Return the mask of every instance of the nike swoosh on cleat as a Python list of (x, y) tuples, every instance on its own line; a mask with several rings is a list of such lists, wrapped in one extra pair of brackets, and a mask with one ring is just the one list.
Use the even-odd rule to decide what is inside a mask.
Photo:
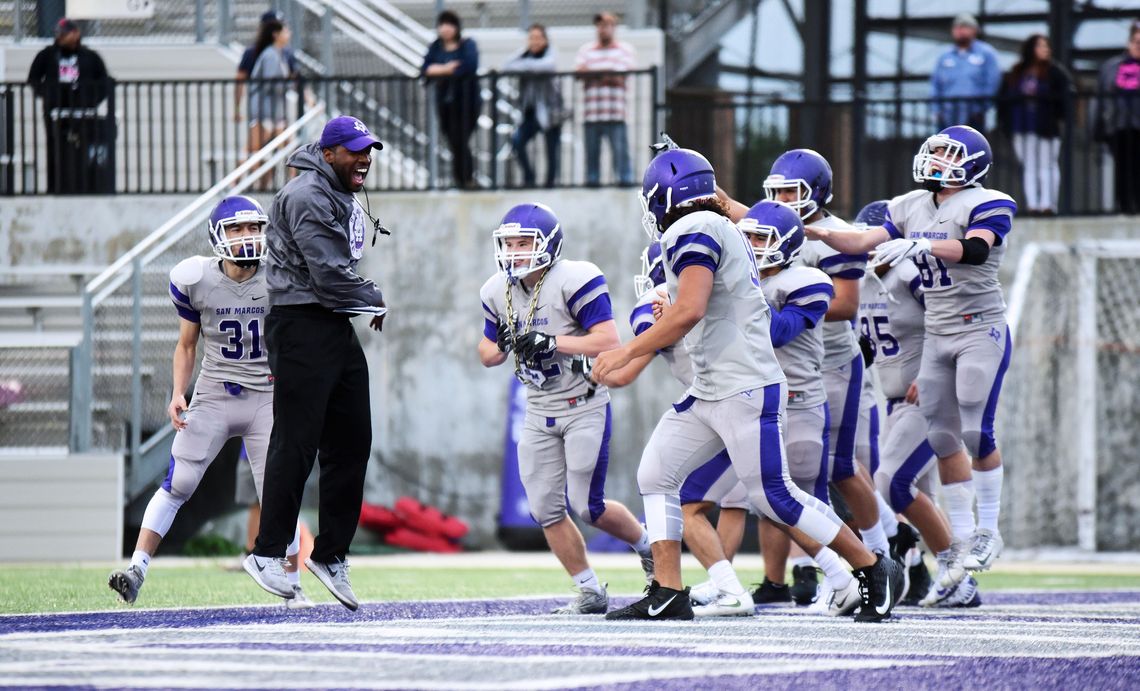
[(878, 614), (885, 615), (889, 612), (891, 601), (891, 590), (889, 580), (886, 585), (884, 600), (882, 605), (876, 605), (875, 609)]
[(263, 572), (266, 568), (264, 567), (255, 561), (255, 563), (254, 561), (255, 566), (259, 572)]
[(650, 617), (656, 617), (663, 611), (667, 608), (676, 597), (676, 595), (674, 595), (662, 605), (658, 608), (654, 608), (652, 605), (648, 607), (648, 613)]
[(719, 606), (732, 608), (735, 607), (740, 607), (742, 602), (738, 599), (734, 599), (731, 603), (723, 603)]
[(329, 568), (328, 571), (331, 577), (336, 577), (337, 573), (338, 573), (336, 570)]

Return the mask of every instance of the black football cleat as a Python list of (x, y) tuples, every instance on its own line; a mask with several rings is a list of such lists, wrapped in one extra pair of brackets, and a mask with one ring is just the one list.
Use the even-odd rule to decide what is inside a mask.
[(655, 579), (648, 587), (646, 597), (624, 608), (612, 611), (605, 615), (606, 620), (692, 620), (694, 616), (687, 587), (681, 590), (662, 587)]
[(765, 604), (791, 602), (792, 598), (789, 587), (785, 584), (776, 584), (765, 578), (763, 582), (754, 590), (752, 595), (754, 604)]
[(819, 589), (818, 570), (813, 566), (809, 565), (793, 566), (793, 580), (790, 590), (790, 596), (797, 606), (808, 606), (816, 599)]
[(862, 604), (855, 616), (856, 622), (877, 622), (889, 619), (900, 592), (904, 585), (903, 569), (900, 564), (886, 555), (878, 555), (876, 563), (871, 566), (854, 570), (853, 574), (858, 579)]

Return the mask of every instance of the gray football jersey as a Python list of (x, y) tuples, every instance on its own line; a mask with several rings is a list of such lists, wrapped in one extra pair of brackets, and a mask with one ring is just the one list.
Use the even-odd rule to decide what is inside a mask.
[(204, 343), (199, 379), (217, 383), (232, 383), (257, 391), (272, 391), (272, 385), (264, 337), (264, 317), (268, 310), (265, 272), (262, 268), (251, 278), (241, 283), (234, 282), (223, 272), (220, 258), (196, 256), (181, 261), (170, 271), (170, 296), (180, 317), (200, 325)]
[(998, 277), (999, 268), (1006, 249), (1005, 238), (1011, 227), (1017, 204), (1005, 193), (974, 186), (952, 195), (939, 206), (934, 204), (934, 194), (919, 189), (892, 199), (888, 206), (885, 226), (893, 237), (924, 238), (932, 240), (961, 240), (969, 229), (982, 228), (993, 231), (998, 238), (985, 263), (976, 265), (945, 262), (926, 252), (915, 258), (925, 292), (927, 305), (925, 323), (926, 331), (942, 335), (960, 333), (1004, 322), (1006, 307)]
[(917, 266), (911, 261), (903, 261), (879, 279), (869, 273), (863, 280), (860, 296), (860, 330), (874, 344), (876, 355), (873, 369), (877, 372), (882, 392), (888, 400), (904, 397), (908, 388), (917, 378), (921, 359), (925, 332), (924, 323), (925, 313), (923, 291)]
[[(517, 334), (534, 330), (553, 335), (583, 336), (596, 324), (613, 319), (610, 297), (604, 276), (597, 266), (589, 262), (559, 259), (548, 271), (539, 289), (533, 320), (523, 325), (530, 311), (532, 295), (519, 284), (512, 286), (511, 306)], [(538, 368), (523, 367), (521, 373), (526, 383), (528, 412), (551, 416), (564, 415), (570, 410), (580, 411), (606, 405), (610, 398), (605, 386), (593, 386), (593, 395), (586, 399), (592, 387), (585, 375), (571, 371), (573, 357), (555, 353), (538, 363)], [(498, 319), (509, 319), (506, 304), (506, 278), (500, 271), (485, 282), (480, 291), (484, 316), (484, 336), (495, 341)], [(513, 367), (515, 354), (508, 353), (506, 364)]]
[[(806, 240), (797, 259), (798, 264), (818, 269), (833, 279), (845, 279), (858, 280), (863, 277), (868, 256), (843, 254), (819, 240)], [(860, 351), (853, 321), (825, 321), (822, 328), (822, 334), (825, 350), (823, 370), (832, 370), (848, 365)], [(852, 226), (836, 216), (829, 214), (811, 224), (831, 229), (852, 230)]]
[[(693, 384), (693, 372), (691, 360), (683, 344), (676, 344), (660, 350), (658, 354), (666, 361), (673, 376), (687, 389)], [(630, 316), (630, 324), (635, 336), (639, 335), (655, 323), (652, 306), (656, 295), (657, 287), (645, 292), (638, 301)]]
[(672, 299), (676, 299), (679, 273), (688, 266), (703, 265), (715, 273), (712, 290), (704, 316), (683, 339), (693, 367), (693, 382), (688, 393), (699, 399), (713, 401), (722, 400), (741, 392), (785, 381), (770, 341), (770, 313), (762, 291), (751, 245), (735, 225), (726, 218), (710, 211), (697, 211), (673, 223), (661, 239), (667, 290)]
[[(825, 323), (821, 317), (815, 327), (807, 328), (785, 345), (775, 348), (775, 354), (788, 382), (788, 409), (814, 408), (827, 400), (821, 372), (824, 355), (823, 328)], [(792, 266), (772, 275), (761, 279), (761, 286), (765, 296), (772, 307), (782, 312), (789, 304), (805, 307), (814, 303), (822, 303), (825, 313), (834, 293), (831, 279), (820, 270), (803, 266)]]

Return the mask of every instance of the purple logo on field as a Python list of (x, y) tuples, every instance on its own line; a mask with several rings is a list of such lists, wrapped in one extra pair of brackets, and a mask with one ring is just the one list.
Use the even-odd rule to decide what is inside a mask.
[(348, 226), (348, 238), (351, 255), (354, 260), (358, 260), (362, 257), (364, 242), (365, 227), (363, 216), (363, 211), (358, 205), (354, 205), (352, 211)]

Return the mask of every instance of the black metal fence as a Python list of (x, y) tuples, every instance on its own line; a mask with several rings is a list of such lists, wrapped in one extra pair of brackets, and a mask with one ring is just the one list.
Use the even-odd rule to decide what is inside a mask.
[[(205, 191), (317, 101), (325, 103), (327, 114), (352, 114), (363, 120), (386, 145), (375, 157), (367, 185), (370, 190), (396, 190), (629, 184), (647, 163), (656, 132), (657, 81), (655, 69), (620, 74), (552, 73), (492, 73), (464, 79), (411, 79), (403, 77), (253, 80), (240, 84), (232, 80), (109, 82), (55, 91), (18, 83), (0, 84), (0, 194), (196, 193)], [(283, 184), (289, 173), (281, 169), (265, 176), (259, 186), (269, 191)], [(611, 100), (605, 113), (598, 110), (598, 79), (605, 79)], [(319, 125), (302, 133), (305, 141), (319, 138)]]
[(914, 188), (911, 160), (925, 138), (956, 118), (970, 121), (987, 135), (996, 160), (985, 184), (1015, 196), (1023, 213), (1070, 214), (1140, 213), (1140, 97), (1075, 93), (1051, 101), (995, 98), (933, 101), (926, 99), (809, 103), (719, 92), (673, 92), (663, 108), (666, 125), (677, 142), (707, 152), (727, 189), (742, 200), (763, 199), (762, 183), (777, 155), (790, 148), (811, 147), (826, 156), (833, 166), (835, 199), (832, 207), (850, 216), (868, 201), (895, 196)]

